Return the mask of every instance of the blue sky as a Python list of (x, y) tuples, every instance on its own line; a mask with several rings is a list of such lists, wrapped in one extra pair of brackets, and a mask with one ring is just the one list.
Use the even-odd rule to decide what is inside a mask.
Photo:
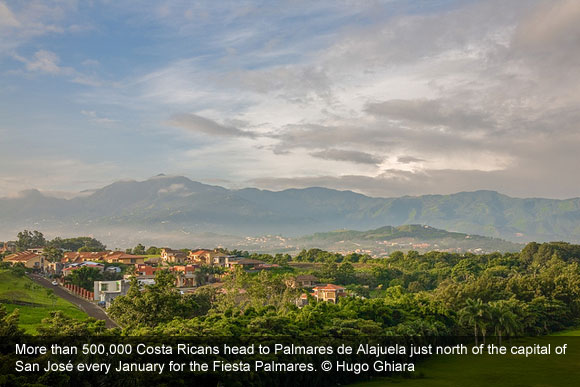
[(52, 195), (66, 195), (124, 179), (144, 179), (162, 172), (235, 188), (250, 186), (271, 189), (316, 186), (353, 190), (377, 196), (452, 192), (490, 188), (515, 196), (580, 197), (580, 183), (571, 178), (578, 164), (580, 88), (577, 79), (580, 61), (580, 3), (572, 0), (507, 2), (501, 1), (223, 1), (0, 1), (0, 197), (34, 187)]

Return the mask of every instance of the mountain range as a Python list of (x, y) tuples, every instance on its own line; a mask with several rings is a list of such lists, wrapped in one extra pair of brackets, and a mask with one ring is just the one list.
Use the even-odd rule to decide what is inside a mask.
[(37, 229), (51, 235), (92, 235), (118, 247), (136, 242), (191, 244), (192, 239), (201, 238), (219, 240), (222, 235), (240, 237), (252, 235), (277, 234), (293, 237), (341, 229), (367, 230), (390, 225), (421, 224), (451, 231), (501, 238), (515, 242), (562, 240), (580, 243), (580, 198), (562, 200), (534, 198), (514, 198), (492, 191), (461, 192), (449, 195), (408, 196), (393, 198), (375, 198), (349, 191), (341, 191), (319, 187), (273, 191), (250, 188), (235, 190), (199, 183), (185, 177), (160, 175), (144, 181), (120, 181), (69, 199), (50, 197), (36, 190), (23, 191), (18, 197), (0, 198), (0, 239), (12, 239), (21, 229)]

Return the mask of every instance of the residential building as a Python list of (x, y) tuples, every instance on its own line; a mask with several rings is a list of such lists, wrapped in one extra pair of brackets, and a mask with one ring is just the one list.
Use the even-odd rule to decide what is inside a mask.
[(182, 263), (186, 262), (188, 257), (187, 253), (184, 252), (180, 250), (173, 250), (169, 248), (162, 248), (161, 251), (161, 258), (164, 262), (171, 263)]
[(338, 298), (346, 296), (346, 289), (342, 286), (331, 284), (324, 285), (319, 285), (313, 288), (312, 296), (314, 297), (319, 301), (325, 301), (334, 303), (338, 303)]
[(24, 251), (9, 255), (4, 258), (4, 262), (8, 262), (12, 264), (22, 263), (27, 268), (33, 269), (44, 270), (44, 268), (48, 263), (44, 255), (35, 253), (30, 251)]
[(116, 252), (111, 252), (104, 257), (104, 260), (109, 263), (120, 263), (130, 265), (136, 265), (144, 263), (145, 257), (143, 256), (128, 254), (118, 251), (114, 251)]
[(317, 283), (318, 282), (318, 278), (310, 274), (306, 274), (304, 275), (299, 275), (286, 281), (287, 286), (294, 288), (310, 288), (314, 287)]
[(67, 252), (63, 253), (63, 257), (61, 262), (66, 263), (79, 263), (87, 261), (104, 261), (107, 256), (113, 252), (110, 251), (103, 251), (99, 252)]
[(9, 241), (5, 242), (0, 242), (0, 253), (10, 252), (12, 253), (16, 252), (16, 243), (12, 241)]
[(114, 281), (94, 281), (94, 300), (101, 302), (104, 302), (106, 307), (109, 307), (112, 300), (119, 296), (126, 295), (129, 289), (130, 285), (129, 281), (121, 280)]
[(99, 270), (101, 273), (104, 272), (104, 264), (88, 261), (80, 263), (73, 263), (68, 265), (64, 268), (62, 270), (62, 275), (65, 277), (69, 275), (74, 271), (79, 269), (83, 267), (93, 268)]
[(265, 264), (265, 262), (258, 260), (246, 258), (240, 258), (242, 259), (229, 260), (229, 258), (226, 262), (225, 266), (229, 268), (233, 268), (239, 266), (243, 267), (245, 269), (252, 269), (256, 267), (257, 266)]

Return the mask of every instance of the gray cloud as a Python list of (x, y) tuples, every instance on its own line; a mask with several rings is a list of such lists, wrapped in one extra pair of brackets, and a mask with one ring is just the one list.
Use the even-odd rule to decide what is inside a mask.
[(244, 131), (234, 127), (221, 125), (214, 121), (195, 114), (188, 114), (185, 113), (181, 114), (176, 114), (171, 117), (168, 123), (173, 126), (212, 136), (229, 137), (247, 137), (252, 138), (256, 137), (256, 133), (251, 131)]
[(368, 113), (379, 116), (383, 116), (390, 119), (409, 121), (413, 123), (431, 126), (445, 126), (457, 129), (468, 129), (473, 128), (477, 129), (494, 127), (494, 124), (484, 112), (475, 111), (467, 107), (462, 108), (457, 105), (458, 101), (450, 101), (450, 103), (445, 103), (441, 100), (429, 100), (425, 99), (403, 100), (398, 99), (375, 103), (368, 103), (365, 109)]
[(397, 158), (397, 162), (405, 164), (409, 164), (413, 163), (422, 162), (426, 161), (426, 160), (419, 158), (418, 158), (411, 156), (401, 156)]
[(355, 163), (376, 165), (381, 163), (384, 159), (384, 158), (364, 152), (348, 150), (338, 149), (328, 149), (321, 151), (310, 153), (311, 156), (327, 160), (346, 161)]

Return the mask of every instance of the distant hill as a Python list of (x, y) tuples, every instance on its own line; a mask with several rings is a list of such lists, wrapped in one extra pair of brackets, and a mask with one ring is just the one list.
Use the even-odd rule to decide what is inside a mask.
[(21, 229), (38, 229), (48, 234), (75, 235), (93, 235), (114, 246), (129, 246), (139, 242), (192, 246), (202, 242), (203, 235), (224, 234), (243, 236), (270, 234), (296, 236), (339, 229), (370, 229), (389, 225), (425, 224), (450, 231), (496, 237), (516, 242), (561, 240), (580, 243), (580, 198), (561, 200), (529, 198), (513, 198), (491, 191), (462, 192), (457, 194), (391, 198), (374, 198), (352, 192), (320, 188), (292, 189), (276, 192), (251, 188), (235, 190), (199, 183), (182, 176), (157, 176), (144, 181), (120, 181), (71, 199), (60, 199), (46, 196), (35, 190), (26, 191), (16, 198), (0, 198), (0, 240), (11, 238)]
[(340, 230), (323, 233), (319, 233), (292, 239), (291, 243), (305, 248), (316, 247), (332, 251), (351, 251), (356, 250), (367, 251), (373, 255), (384, 255), (396, 250), (416, 250), (420, 251), (443, 250), (462, 252), (470, 251), (479, 253), (484, 252), (515, 252), (521, 250), (524, 245), (495, 238), (447, 231), (424, 225), (405, 225), (397, 227), (388, 226), (366, 231)]

